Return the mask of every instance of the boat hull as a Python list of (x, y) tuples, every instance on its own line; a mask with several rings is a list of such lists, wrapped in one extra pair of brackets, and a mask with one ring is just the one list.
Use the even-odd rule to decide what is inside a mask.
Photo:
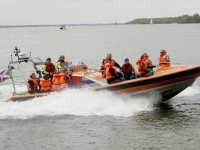
[(26, 101), (34, 98), (46, 96), (50, 94), (51, 93), (39, 93), (31, 94), (27, 93), (23, 94), (19, 93), (20, 94), (15, 94), (8, 100), (7, 101), (7, 102), (11, 101), (15, 101), (13, 102), (18, 101)]
[(196, 78), (200, 76), (200, 66), (196, 66), (194, 67), (189, 67), (183, 68), (177, 71), (162, 73), (164, 74), (158, 74), (153, 76), (136, 79), (127, 81), (99, 87), (94, 88), (95, 91), (107, 90), (111, 91), (115, 93), (128, 93), (131, 95), (142, 95), (148, 92), (155, 92), (155, 94), (159, 94), (161, 96), (161, 100), (166, 101), (175, 96), (193, 84)]
[(177, 95), (190, 86), (194, 83), (196, 79), (191, 79), (189, 80), (184, 81), (177, 83), (175, 83), (159, 87), (145, 90), (137, 92), (134, 92), (130, 93), (130, 96), (147, 96), (149, 95), (158, 96), (159, 100), (164, 101), (166, 101), (172, 98)]

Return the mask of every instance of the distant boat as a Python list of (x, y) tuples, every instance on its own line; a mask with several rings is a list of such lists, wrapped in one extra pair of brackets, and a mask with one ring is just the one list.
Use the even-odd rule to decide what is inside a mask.
[(151, 17), (150, 25), (151, 24), (153, 24), (153, 21)]
[(66, 27), (64, 26), (60, 26), (60, 30), (66, 30)]

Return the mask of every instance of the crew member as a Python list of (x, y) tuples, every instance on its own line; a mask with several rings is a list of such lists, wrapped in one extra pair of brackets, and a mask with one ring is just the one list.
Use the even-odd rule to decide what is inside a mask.
[(105, 58), (101, 59), (103, 60), (100, 70), (102, 73), (102, 75), (105, 79), (106, 75), (106, 67), (109, 63), (108, 64), (109, 61)]
[(48, 74), (51, 79), (52, 79), (54, 74), (56, 73), (56, 69), (53, 63), (51, 63), (51, 58), (47, 58), (46, 61), (42, 67), (42, 74), (45, 74), (43, 75)]
[(167, 56), (167, 51), (165, 50), (161, 50), (160, 55), (158, 59), (159, 65), (162, 66), (170, 66), (170, 62), (169, 64), (170, 61), (170, 58), (168, 54)]
[(121, 66), (117, 63), (116, 62), (112, 57), (112, 54), (110, 53), (108, 53), (106, 58), (103, 59), (102, 64), (103, 66), (104, 62), (104, 61), (108, 61), (109, 62), (114, 61), (114, 65), (115, 63), (114, 67), (115, 66), (120, 70), (122, 70)]
[(44, 78), (40, 78), (40, 91), (43, 92), (50, 92), (51, 90), (51, 77), (50, 79), (48, 74), (46, 74), (42, 77)]
[(68, 75), (67, 70), (68, 69), (65, 69), (61, 72), (63, 73), (58, 74), (60, 75), (60, 89), (62, 89), (68, 86), (70, 87), (72, 85), (71, 82), (70, 76)]
[(148, 68), (153, 68), (157, 66), (151, 65), (151, 66), (146, 63), (146, 56), (143, 54), (140, 58), (136, 63), (136, 64), (138, 67), (138, 73), (136, 77), (137, 78), (141, 77), (145, 77), (150, 76), (154, 74), (154, 71), (149, 70)]
[[(143, 54), (146, 56), (146, 62), (148, 66), (152, 66), (153, 64), (151, 60), (150, 59), (150, 55), (146, 53)], [(148, 67), (149, 70), (153, 71), (153, 68), (150, 68)]]
[(32, 94), (39, 92), (38, 87), (38, 79), (37, 81), (35, 73), (32, 73), (27, 79), (27, 85), (28, 91), (31, 95)]
[(133, 65), (129, 63), (129, 59), (127, 58), (123, 61), (125, 62), (122, 66), (122, 71), (124, 75), (124, 79), (126, 80), (135, 79), (135, 74), (136, 76), (137, 72), (133, 66), (131, 66)]
[(58, 71), (62, 68), (65, 67), (65, 56), (63, 55), (61, 55), (57, 61), (55, 66)]
[(115, 68), (114, 64), (115, 63), (113, 59), (109, 64), (106, 69), (106, 76), (107, 82), (108, 84), (120, 82), (124, 80), (122, 76), (119, 76), (119, 75), (116, 70), (116, 66)]

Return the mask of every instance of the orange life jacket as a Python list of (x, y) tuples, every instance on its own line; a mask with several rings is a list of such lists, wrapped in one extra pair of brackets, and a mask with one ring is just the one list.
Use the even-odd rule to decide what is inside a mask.
[(40, 84), (41, 88), (40, 91), (47, 91), (51, 89), (51, 79), (45, 80), (44, 78), (40, 78)]
[(106, 77), (106, 69), (108, 67), (109, 63), (107, 63), (102, 65), (101, 66), (101, 67), (104, 71), (105, 69), (105, 71), (102, 72), (102, 74), (105, 78)]
[(144, 75), (146, 73), (140, 66), (141, 61), (143, 63), (145, 68), (147, 69), (148, 63), (147, 65), (146, 60), (140, 59), (136, 62), (136, 64), (138, 67), (138, 72), (140, 76)]
[(132, 72), (132, 65), (130, 64), (129, 63), (128, 68), (126, 67), (127, 65), (123, 64), (122, 67), (122, 73), (123, 71), (124, 75), (129, 74)]
[(102, 65), (104, 65), (104, 61), (108, 61), (108, 58), (103, 58), (102, 61)]
[(66, 75), (70, 80), (70, 77), (66, 74), (68, 73), (60, 73), (60, 88), (59, 86), (60, 89), (66, 87), (67, 85), (66, 81), (65, 80)]
[(107, 56), (106, 58), (103, 58), (102, 61), (102, 65), (104, 65), (104, 61), (109, 61), (109, 62), (115, 59), (108, 60)]
[(53, 63), (52, 63), (49, 65), (46, 63), (43, 64), (46, 66), (46, 71), (49, 72), (54, 72), (55, 67)]
[(164, 49), (164, 55), (163, 56), (159, 56), (158, 61), (160, 64), (160, 66), (170, 66), (170, 63), (160, 63), (166, 61), (167, 53), (166, 49), (165, 51)]
[(57, 62), (64, 63), (66, 61), (58, 59)]
[(103, 58), (102, 61), (108, 61), (108, 58)]
[(60, 74), (54, 74), (53, 76), (52, 83), (53, 81), (52, 91), (56, 91), (60, 89)]
[[(37, 89), (38, 85), (38, 84), (37, 80), (34, 79), (30, 77), (27, 78), (27, 83), (28, 81), (32, 81), (34, 84), (34, 89)], [(32, 91), (30, 84), (29, 83), (27, 84), (28, 90), (28, 91)]]
[(106, 79), (116, 78), (114, 77), (110, 74), (109, 69), (112, 68), (114, 69), (115, 73), (117, 73), (116, 69), (117, 68), (112, 65), (112, 64), (108, 64), (110, 65), (107, 65), (106, 70)]

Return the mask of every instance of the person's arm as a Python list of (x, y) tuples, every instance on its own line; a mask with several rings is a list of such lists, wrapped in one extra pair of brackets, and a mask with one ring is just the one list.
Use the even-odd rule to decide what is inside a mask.
[(36, 73), (39, 75), (38, 78), (42, 78), (41, 71), (40, 70), (36, 70)]
[(141, 61), (140, 64), (139, 64), (143, 71), (144, 70), (146, 72), (150, 72), (150, 70), (146, 69), (143, 63)]
[(32, 81), (28, 81), (28, 85), (29, 84), (32, 91), (34, 91), (34, 82)]
[(157, 66), (153, 65), (148, 65), (148, 68), (155, 68)]
[(60, 62), (57, 62), (55, 66), (56, 70), (57, 69), (63, 68), (62, 67)]
[(48, 74), (50, 73), (46, 71), (46, 65), (43, 65), (41, 71), (42, 69), (42, 74)]
[(170, 62), (170, 58), (168, 54), (166, 57), (166, 62)]
[(119, 76), (115, 74), (115, 70), (113, 68), (109, 68), (109, 71), (112, 76), (118, 79), (120, 79), (120, 77)]
[(114, 63), (115, 61), (115, 66), (121, 70), (122, 70), (122, 68), (115, 60)]
[(137, 74), (137, 72), (133, 66), (132, 65), (132, 70), (135, 75)]
[(58, 73), (57, 72), (56, 67), (54, 67), (54, 74)]

